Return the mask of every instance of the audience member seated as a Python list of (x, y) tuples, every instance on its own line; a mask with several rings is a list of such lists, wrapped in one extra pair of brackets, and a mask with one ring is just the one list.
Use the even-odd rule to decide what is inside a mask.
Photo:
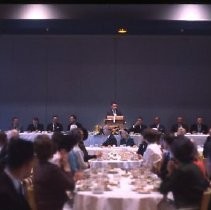
[(44, 129), (44, 128), (43, 124), (39, 123), (39, 119), (36, 117), (35, 116), (32, 120), (32, 123), (28, 125), (27, 131), (31, 132), (38, 131), (43, 131)]
[[(205, 164), (205, 162), (201, 156), (200, 155), (197, 149), (197, 147), (194, 143), (193, 141), (195, 151), (194, 156), (194, 164), (196, 164), (199, 168), (203, 174), (205, 178), (206, 177), (208, 180), (208, 176)], [(192, 141), (191, 138), (190, 140)]]
[(191, 140), (183, 136), (180, 136), (175, 139), (171, 145), (171, 151), (175, 160), (168, 161), (167, 171), (168, 169), (168, 176), (161, 184), (160, 188), (160, 192), (166, 196), (169, 191), (173, 192), (174, 202), (176, 208), (189, 208), (194, 207), (199, 209), (201, 202), (203, 193), (207, 188), (210, 185), (199, 168), (195, 163), (194, 165), (194, 160), (195, 150), (194, 145)]
[(113, 101), (111, 104), (111, 107), (109, 111), (107, 111), (107, 116), (113, 116), (111, 115), (116, 116), (122, 116), (122, 112), (118, 109), (118, 104), (117, 103)]
[(23, 193), (22, 181), (30, 175), (33, 165), (34, 154), (33, 147), (33, 143), (29, 141), (21, 140), (23, 139), (20, 139), (9, 142), (8, 146), (7, 159), (6, 166), (3, 172), (0, 173), (0, 210), (31, 210), (28, 202)]
[(103, 128), (103, 132), (105, 136), (107, 136), (106, 140), (103, 142), (102, 146), (117, 146), (117, 141), (115, 137), (112, 133), (112, 129), (107, 125), (106, 124)]
[(134, 146), (135, 145), (134, 141), (130, 136), (127, 130), (125, 129), (121, 130), (120, 129), (120, 134), (121, 138), (120, 141), (120, 145), (130, 146)]
[(162, 133), (165, 133), (166, 131), (165, 126), (161, 124), (160, 123), (160, 118), (161, 117), (158, 116), (154, 117), (154, 121), (153, 124), (149, 125), (151, 126), (149, 127), (157, 130)]
[(147, 143), (148, 144), (146, 149), (143, 155), (143, 157), (144, 165), (150, 169), (150, 170), (154, 170), (154, 168), (158, 168), (157, 167), (160, 162), (162, 158), (162, 154), (161, 147), (158, 143), (159, 139), (161, 135), (161, 133), (156, 130), (149, 128), (148, 128), (144, 131), (144, 135), (143, 136)]
[(205, 159), (205, 162), (208, 175), (211, 180), (211, 129), (209, 129), (209, 135), (206, 140), (203, 147), (203, 155)]
[[(37, 205), (37, 210), (60, 210), (68, 199), (67, 194), (66, 196), (66, 191), (73, 191), (75, 184), (72, 173), (64, 170), (66, 169), (62, 167), (60, 168), (54, 164), (49, 162), (49, 159), (52, 158), (54, 148), (53, 147), (53, 143), (47, 135), (39, 135), (35, 140), (34, 145), (35, 151), (37, 158), (37, 163), (34, 168), (34, 172), (33, 176), (35, 200)], [(71, 140), (67, 139), (66, 138), (66, 142)]]
[(20, 121), (18, 117), (13, 117), (12, 120), (11, 125), (9, 130), (13, 130), (14, 129), (20, 132), (23, 132), (23, 128), (20, 123)]
[(71, 171), (68, 159), (68, 155), (70, 151), (77, 143), (73, 138), (73, 141), (69, 134), (65, 135), (61, 134), (63, 133), (57, 133), (57, 132), (53, 134), (52, 139), (53, 144), (54, 142), (53, 149), (53, 158), (50, 159), (49, 162), (56, 164), (58, 167), (67, 172), (70, 171)]
[(208, 132), (208, 127), (207, 125), (203, 123), (203, 118), (201, 117), (197, 117), (196, 122), (197, 123), (195, 123), (191, 126), (190, 131), (192, 134), (196, 133), (200, 133), (207, 134)]
[(136, 121), (129, 130), (129, 132), (138, 133), (143, 134), (143, 131), (148, 127), (144, 124), (143, 123), (143, 118), (142, 117), (138, 117), (138, 119)]
[(3, 170), (6, 163), (7, 150), (8, 144), (7, 136), (4, 132), (0, 132), (0, 172)]
[(47, 126), (47, 131), (54, 132), (59, 132), (63, 131), (63, 127), (61, 123), (59, 122), (59, 118), (56, 114), (54, 117), (53, 115), (52, 122), (53, 123), (49, 123)]
[(89, 163), (84, 161), (84, 153), (79, 146), (79, 142), (83, 141), (83, 132), (80, 128), (76, 128), (70, 131), (70, 134), (73, 140), (77, 142), (73, 148), (69, 153), (69, 160), (70, 166), (72, 170), (74, 173), (77, 172), (83, 171), (85, 169), (89, 168)]
[(84, 157), (84, 161), (87, 162), (89, 161), (87, 160), (94, 159), (98, 158), (102, 156), (102, 153), (100, 152), (98, 152), (94, 155), (89, 155), (84, 143), (85, 140), (87, 140), (83, 138), (84, 134), (83, 129), (81, 133), (82, 133), (82, 137), (83, 141), (81, 139), (78, 144), (79, 148), (83, 151)]
[(187, 133), (188, 131), (189, 133), (189, 129), (187, 125), (187, 124), (184, 123), (184, 121), (183, 117), (179, 116), (180, 117), (177, 117), (176, 123), (172, 125), (171, 130), (172, 133), (176, 133), (178, 130), (178, 128), (182, 128), (181, 127), (185, 129)]
[(77, 116), (72, 114), (72, 115), (69, 116), (69, 123), (67, 127), (67, 131), (69, 131), (75, 128), (79, 128), (83, 130), (83, 136), (84, 140), (88, 138), (88, 133), (87, 129), (84, 128), (82, 124), (77, 121)]
[[(148, 145), (147, 140), (146, 142), (146, 138), (145, 140), (143, 136), (142, 144), (141, 142), (138, 148), (137, 154), (141, 156), (142, 157), (144, 153), (145, 152)], [(143, 134), (144, 136), (144, 133)]]
[(51, 159), (49, 159), (50, 162), (56, 164), (59, 168), (60, 166), (60, 154), (58, 149), (60, 145), (63, 138), (63, 134), (59, 132), (54, 132), (51, 138), (51, 139), (53, 143), (53, 155)]
[(158, 174), (159, 176), (162, 180), (166, 179), (166, 178), (168, 174), (167, 166), (169, 159), (170, 161), (173, 157), (173, 155), (171, 153), (170, 147), (174, 140), (174, 135), (172, 134), (167, 134), (165, 135), (164, 135), (162, 147), (163, 151), (162, 158), (160, 166), (160, 169)]

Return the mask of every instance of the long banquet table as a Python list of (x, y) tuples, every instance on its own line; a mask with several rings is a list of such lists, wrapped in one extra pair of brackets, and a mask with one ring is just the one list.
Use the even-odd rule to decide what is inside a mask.
[[(106, 140), (106, 136), (102, 135), (95, 135), (91, 132), (90, 132), (87, 139), (84, 142), (86, 147), (87, 146), (101, 146), (104, 141)], [(38, 136), (36, 135), (44, 134), (48, 135), (51, 138), (53, 134), (52, 132), (42, 131), (44, 132), (24, 132), (19, 134), (20, 136), (20, 138), (25, 139), (30, 141), (34, 141), (34, 139)], [(199, 134), (188, 134), (184, 135), (186, 136), (194, 141), (196, 145), (202, 146), (206, 140), (206, 139), (208, 136), (209, 135)], [(141, 135), (134, 134), (130, 136), (134, 139), (134, 141), (137, 146), (143, 141), (143, 139), (142, 135)], [(120, 144), (120, 137), (119, 135), (115, 135), (119, 147)]]
[(199, 134), (186, 134), (185, 136), (191, 139), (191, 141), (192, 139), (194, 143), (198, 146), (203, 146), (206, 140), (209, 135)]

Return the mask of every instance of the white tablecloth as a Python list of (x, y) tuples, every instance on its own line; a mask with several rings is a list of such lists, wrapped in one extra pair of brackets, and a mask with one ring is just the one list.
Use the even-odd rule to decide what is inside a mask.
[(90, 165), (91, 168), (104, 168), (108, 167), (113, 168), (130, 169), (139, 168), (141, 164), (141, 161), (139, 160), (129, 160), (125, 161), (117, 160), (100, 160), (102, 161), (96, 160), (93, 160), (89, 161)]
[(111, 191), (107, 191), (102, 194), (93, 194), (92, 192), (88, 191), (77, 192), (75, 196), (73, 209), (76, 210), (157, 210), (157, 205), (162, 198), (163, 196), (158, 192), (152, 192), (148, 194), (141, 194), (136, 192), (132, 190), (134, 186), (129, 184), (129, 179), (125, 178), (121, 178), (120, 181), (120, 188), (116, 188)]
[(25, 133), (20, 133), (19, 135), (21, 139), (29, 140), (30, 141), (34, 141), (37, 136), (40, 135), (44, 134), (49, 136), (51, 138), (53, 134), (54, 133), (42, 132), (34, 132), (28, 133), (30, 132), (23, 132)]
[(136, 153), (138, 149), (138, 147), (123, 147), (119, 146), (121, 147), (86, 147), (86, 148), (88, 152), (88, 154), (93, 155), (97, 153), (98, 152), (108, 152), (112, 150), (113, 151), (119, 152), (126, 151), (132, 152)]
[(186, 134), (185, 136), (191, 139), (192, 141), (193, 139), (193, 141), (196, 145), (203, 146), (204, 143), (209, 135), (199, 134)]

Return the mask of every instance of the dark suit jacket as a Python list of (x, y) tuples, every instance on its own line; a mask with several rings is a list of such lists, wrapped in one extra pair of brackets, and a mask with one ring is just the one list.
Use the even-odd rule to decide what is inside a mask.
[(28, 131), (32, 132), (35, 131), (43, 131), (44, 129), (44, 128), (43, 124), (38, 123), (40, 124), (37, 125), (37, 128), (35, 128), (35, 127), (33, 124), (29, 124), (27, 130)]
[(113, 137), (115, 136), (111, 134), (105, 141), (106, 142), (103, 142), (102, 146), (107, 146), (112, 145), (110, 146), (115, 145), (117, 146), (117, 141), (115, 137)]
[[(111, 116), (114, 115), (112, 109), (111, 109), (107, 112), (107, 116)], [(117, 109), (116, 112), (117, 117), (118, 116), (122, 116), (122, 115), (121, 111)]]
[(75, 125), (79, 128), (83, 128), (82, 124), (78, 122), (74, 123), (69, 123), (67, 127), (67, 131), (71, 130), (70, 129), (70, 126), (73, 125)]
[(0, 209), (3, 210), (29, 210), (31, 209), (28, 203), (24, 197), (23, 195), (18, 194), (18, 193), (13, 184), (12, 181), (5, 172), (2, 172), (0, 175)]
[(141, 127), (139, 126), (132, 126), (129, 130), (129, 132), (131, 132), (143, 134), (143, 131), (148, 127), (145, 125), (141, 125)]
[[(178, 131), (178, 129), (179, 125), (177, 124), (173, 124), (171, 128), (171, 132), (174, 133)], [(189, 129), (187, 125), (186, 124), (182, 124), (182, 127), (187, 131), (185, 132), (189, 132)]]
[[(166, 131), (165, 126), (161, 124), (160, 123), (158, 130), (159, 131), (162, 133), (165, 133)], [(157, 128), (157, 125), (153, 124), (149, 126), (151, 127), (149, 128)]]
[(66, 190), (70, 191), (74, 189), (74, 183), (73, 178), (71, 174), (68, 174), (62, 171), (58, 166), (48, 162), (41, 162), (43, 163), (38, 162), (34, 169), (34, 187), (35, 199), (37, 203), (38, 209), (39, 210), (61, 210), (64, 204), (67, 200)]
[(11, 130), (15, 129), (18, 130), (19, 132), (23, 132), (23, 126), (14, 127), (12, 126), (8, 129)]
[(144, 152), (145, 152), (148, 145), (148, 143), (144, 140), (139, 146), (137, 153), (138, 154), (142, 155), (143, 157)]
[(208, 129), (207, 125), (203, 124), (201, 124), (201, 129), (202, 130), (198, 131), (198, 127), (197, 124), (193, 124), (190, 129), (191, 134), (192, 133), (196, 132), (194, 133), (200, 133), (207, 134), (208, 133)]
[(208, 186), (208, 182), (201, 171), (198, 166), (197, 166), (193, 163), (187, 163), (189, 164), (184, 164), (180, 165), (178, 169), (175, 169), (170, 177), (165, 179), (161, 184), (160, 189), (161, 193), (166, 194), (171, 190), (173, 194), (176, 207), (181, 207), (196, 206), (200, 206), (202, 197), (203, 191), (205, 191)]
[(209, 158), (211, 162), (211, 136), (208, 136), (204, 144), (203, 149), (203, 154), (204, 158)]
[(128, 138), (127, 142), (126, 140), (122, 138), (121, 140), (120, 138), (120, 145), (132, 146), (135, 145), (134, 140), (132, 138)]
[(85, 146), (83, 141), (79, 141), (78, 145), (83, 152), (84, 154), (84, 161), (87, 162), (89, 162), (87, 161), (94, 158), (98, 158), (97, 157), (96, 155), (89, 155), (87, 150)]
[(61, 123), (57, 123), (55, 126), (54, 131), (53, 128), (53, 123), (49, 123), (51, 124), (48, 124), (47, 129), (47, 131), (58, 132), (59, 132), (63, 131), (63, 127)]
[(5, 144), (2, 148), (0, 152), (0, 174), (2, 172), (6, 164), (7, 149), (8, 145), (9, 144)]

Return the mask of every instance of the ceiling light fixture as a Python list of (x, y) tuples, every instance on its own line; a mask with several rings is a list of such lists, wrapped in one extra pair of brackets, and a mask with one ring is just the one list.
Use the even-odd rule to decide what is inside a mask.
[(119, 34), (123, 34), (127, 33), (127, 29), (123, 28), (119, 28), (118, 31)]

